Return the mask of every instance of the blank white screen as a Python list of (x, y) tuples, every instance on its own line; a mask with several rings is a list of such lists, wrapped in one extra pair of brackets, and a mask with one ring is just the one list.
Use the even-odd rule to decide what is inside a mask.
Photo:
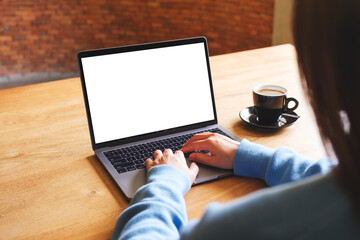
[(106, 55), (82, 58), (83, 69), (94, 133), (95, 144), (138, 135), (206, 121), (213, 120), (214, 116), (205, 51), (203, 42), (194, 44)]

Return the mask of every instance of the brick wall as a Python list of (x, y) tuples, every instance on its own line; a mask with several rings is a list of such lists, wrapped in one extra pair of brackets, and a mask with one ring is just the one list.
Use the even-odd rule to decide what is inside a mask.
[(129, 0), (1, 0), (0, 5), (0, 77), (13, 76), (22, 76), (27, 73), (77, 73), (76, 53), (81, 50), (180, 38), (197, 36), (202, 35), (207, 37), (209, 42), (210, 55), (214, 55), (267, 46), (271, 45), (273, 20), (274, 0)]

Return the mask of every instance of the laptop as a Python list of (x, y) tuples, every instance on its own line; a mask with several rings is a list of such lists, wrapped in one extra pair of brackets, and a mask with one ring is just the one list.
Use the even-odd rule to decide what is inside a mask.
[[(128, 200), (133, 197), (137, 189), (146, 183), (146, 171), (144, 162), (148, 158), (153, 158), (153, 152), (157, 149), (164, 150), (169, 148), (175, 151), (182, 148), (182, 144), (196, 134), (203, 132), (216, 132), (240, 141), (235, 135), (218, 124), (211, 75), (207, 44), (205, 36), (196, 38), (184, 39), (85, 51), (79, 52), (77, 56), (92, 146), (95, 153), (101, 163), (119, 187)], [(215, 168), (199, 164), (200, 170), (194, 184), (198, 184), (208, 181), (232, 175), (232, 171)]]

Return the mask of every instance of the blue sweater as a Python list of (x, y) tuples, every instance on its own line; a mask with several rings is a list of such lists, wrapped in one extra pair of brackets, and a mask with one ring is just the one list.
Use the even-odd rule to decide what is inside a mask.
[[(360, 239), (359, 225), (352, 214), (352, 210), (349, 201), (337, 184), (330, 171), (334, 167), (334, 163), (327, 159), (316, 161), (300, 156), (285, 146), (275, 150), (243, 140), (237, 150), (234, 160), (234, 173), (238, 175), (261, 178), (265, 180), (267, 184), (273, 187), (258, 191), (227, 204), (212, 203), (207, 208), (205, 213), (200, 220), (194, 220), (188, 223), (185, 202), (183, 196), (191, 187), (189, 179), (183, 172), (169, 165), (154, 166), (148, 173), (148, 183), (139, 189), (132, 200), (129, 207), (119, 216), (113, 235), (113, 239), (237, 239)], [(302, 181), (297, 180), (308, 178)]]

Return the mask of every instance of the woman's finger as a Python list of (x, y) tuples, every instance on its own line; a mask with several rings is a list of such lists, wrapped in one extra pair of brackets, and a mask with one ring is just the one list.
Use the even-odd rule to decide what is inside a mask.
[(154, 153), (154, 159), (158, 159), (162, 157), (163, 155), (162, 151), (160, 150), (156, 150)]
[(146, 170), (149, 171), (153, 166), (153, 160), (150, 158), (146, 159), (145, 162)]
[(198, 140), (191, 143), (183, 147), (181, 150), (182, 151), (185, 153), (195, 151), (197, 150), (202, 151), (200, 150), (212, 152), (213, 148), (213, 146), (212, 141), (207, 138), (203, 140)]
[(187, 142), (183, 144), (183, 147), (190, 144), (195, 141), (202, 140), (206, 139), (207, 138), (212, 135), (214, 134), (209, 132), (205, 132), (203, 133), (197, 134), (190, 138)]
[(215, 160), (213, 156), (207, 154), (199, 153), (192, 153), (189, 155), (189, 159), (195, 162), (196, 162), (207, 165), (214, 166), (215, 166), (214, 161)]

